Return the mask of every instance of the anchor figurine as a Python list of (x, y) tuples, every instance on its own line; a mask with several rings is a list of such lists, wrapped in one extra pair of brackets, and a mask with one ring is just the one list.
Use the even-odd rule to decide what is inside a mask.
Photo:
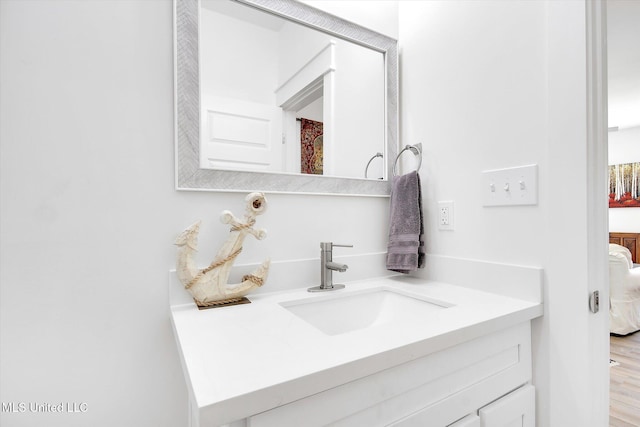
[(251, 193), (246, 196), (246, 211), (243, 221), (236, 218), (230, 211), (226, 210), (221, 213), (220, 219), (222, 223), (231, 225), (230, 234), (209, 266), (203, 269), (197, 269), (193, 254), (197, 251), (197, 240), (201, 221), (197, 222), (182, 232), (177, 238), (175, 243), (178, 247), (177, 264), (177, 275), (180, 281), (193, 297), (198, 306), (205, 307), (228, 304), (239, 301), (252, 290), (263, 285), (267, 277), (271, 260), (267, 259), (252, 273), (244, 276), (241, 283), (233, 284), (227, 283), (234, 260), (241, 251), (245, 237), (250, 234), (260, 241), (266, 237), (266, 230), (253, 228), (256, 216), (263, 214), (267, 207), (267, 201), (263, 193)]

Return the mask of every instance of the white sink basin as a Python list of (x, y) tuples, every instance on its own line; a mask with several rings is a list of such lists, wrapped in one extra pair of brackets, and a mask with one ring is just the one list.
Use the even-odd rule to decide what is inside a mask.
[(327, 294), (323, 296), (283, 302), (279, 304), (296, 316), (328, 335), (336, 335), (385, 324), (396, 323), (400, 325), (409, 322), (419, 322), (434, 313), (452, 306), (452, 304), (406, 293), (393, 289), (376, 288), (365, 291), (353, 292), (335, 291), (335, 294)]

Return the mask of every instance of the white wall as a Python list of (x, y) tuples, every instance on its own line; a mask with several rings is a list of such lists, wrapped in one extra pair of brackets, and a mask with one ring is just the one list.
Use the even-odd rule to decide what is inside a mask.
[[(0, 424), (14, 426), (180, 426), (186, 424), (186, 390), (168, 318), (167, 272), (174, 264), (173, 238), (186, 226), (201, 218), (200, 255), (204, 264), (228, 232), (216, 219), (222, 209), (240, 210), (242, 193), (175, 192), (173, 185), (172, 11), (170, 1), (35, 1), (0, 0), (0, 231), (0, 378), (1, 402), (86, 402), (86, 414), (0, 414)], [(584, 5), (578, 2), (402, 2), (400, 9), (402, 52), (402, 144), (418, 141), (426, 145), (422, 172), (429, 253), (545, 267), (545, 317), (535, 324), (534, 337), (539, 426), (597, 425), (584, 398), (589, 385), (583, 358), (589, 331), (573, 326), (585, 323), (585, 253), (578, 248), (586, 246), (585, 193), (579, 191), (570, 198), (554, 182), (565, 179), (576, 188), (585, 183), (584, 127)], [(257, 221), (270, 232), (265, 242), (248, 241), (241, 263), (259, 262), (266, 254), (279, 262), (316, 258), (321, 239), (356, 244), (349, 254), (384, 253), (386, 244), (387, 199), (272, 194), (269, 211)], [(481, 209), (476, 184), (480, 170), (532, 162), (540, 164), (540, 204), (536, 207)], [(436, 200), (456, 201), (456, 231), (437, 232), (432, 212)], [(392, 37), (399, 29), (393, 13), (374, 20), (369, 12), (377, 6), (386, 12), (390, 2), (374, 2), (361, 9), (363, 23), (372, 22)], [(300, 285), (298, 278), (282, 275), (272, 288)], [(329, 5), (340, 8), (340, 2), (308, 2)]]
[(608, 133), (608, 161), (609, 165), (629, 163), (636, 162), (640, 162), (640, 126), (628, 128), (613, 131)]
[[(480, 173), (484, 170), (535, 163), (544, 167), (545, 155), (543, 143), (546, 139), (545, 22), (544, 6), (534, 2), (451, 2), (437, 2), (402, 2), (400, 9), (402, 90), (401, 111), (401, 145), (423, 142), (423, 161), (420, 173), (423, 180), (423, 202), (426, 213), (427, 251), (431, 253), (525, 264), (539, 264), (540, 244), (519, 245), (517, 251), (512, 250), (515, 234), (518, 241), (536, 241), (545, 227), (540, 207), (502, 208), (482, 208), (481, 203)], [(437, 231), (436, 207), (439, 200), (455, 200), (455, 232)]]
[[(168, 315), (168, 272), (174, 265), (175, 249), (172, 243), (178, 233), (199, 218), (203, 220), (199, 247), (202, 264), (208, 263), (229, 230), (218, 222), (219, 213), (226, 208), (241, 213), (244, 194), (174, 191), (172, 2), (168, 0), (90, 1), (0, 1), (0, 231), (0, 398), (1, 402), (87, 403), (86, 414), (0, 413), (0, 424), (10, 426), (150, 426), (183, 426), (187, 418), (187, 395)], [(349, 256), (385, 252), (388, 199), (268, 194), (269, 211), (257, 221), (270, 234), (264, 242), (248, 241), (239, 263), (260, 262), (265, 255), (281, 265), (291, 260), (318, 258), (320, 240), (355, 244), (341, 253)], [(265, 290), (312, 284), (294, 275), (282, 274), (265, 285)], [(350, 274), (368, 274), (354, 262)]]
[[(533, 322), (534, 380), (537, 392), (537, 426), (600, 426), (606, 423), (603, 412), (590, 403), (591, 375), (586, 354), (593, 341), (587, 324), (590, 316), (587, 309), (587, 222), (586, 83), (585, 2), (430, 1), (426, 2), (400, 2), (401, 86), (401, 144), (423, 142), (424, 159), (421, 171), (427, 252), (433, 254), (544, 267), (545, 316)], [(479, 174), (484, 170), (531, 164), (539, 165), (539, 202), (536, 206), (483, 208)], [(438, 231), (435, 214), (438, 200), (453, 200), (455, 204), (455, 231)], [(428, 276), (428, 267), (417, 275)]]
[[(349, 21), (357, 23), (394, 39), (399, 39), (399, 2), (395, 0), (378, 0), (368, 3), (364, 8), (362, 0), (300, 0), (304, 3), (327, 12), (341, 17)], [(358, 150), (358, 156), (362, 157), (354, 166), (355, 175), (359, 176), (361, 169), (377, 151)], [(382, 176), (382, 165), (379, 159), (375, 159), (370, 165), (368, 176), (373, 177)], [(350, 138), (363, 140), (367, 137), (363, 134), (355, 135), (351, 134)], [(384, 114), (384, 112), (368, 111), (363, 117), (379, 114)], [(339, 153), (342, 158), (354, 158), (352, 153)], [(367, 131), (376, 134), (377, 130), (370, 129)], [(339, 174), (344, 176), (349, 172), (345, 171)], [(352, 117), (352, 121), (356, 121), (357, 117)], [(372, 103), (370, 107), (376, 105)]]
[[(640, 127), (632, 127), (613, 132), (608, 132), (609, 150), (609, 165), (640, 162)], [(613, 208), (609, 210), (609, 230), (620, 232), (640, 232), (640, 208)]]
[[(277, 86), (278, 74), (278, 32), (217, 12), (201, 7), (200, 22), (200, 62), (201, 72), (200, 79), (202, 92), (214, 96), (238, 99), (271, 105), (275, 105), (275, 95), (274, 90)], [(222, 80), (225, 85), (219, 85)]]
[[(332, 114), (327, 109), (323, 109), (324, 121), (332, 120), (331, 127), (325, 125), (324, 154), (324, 173), (328, 175), (360, 178), (364, 178), (364, 170), (368, 160), (377, 152), (383, 152), (385, 136), (384, 122), (385, 104), (385, 86), (384, 57), (381, 53), (293, 23), (286, 23), (280, 33), (280, 83), (283, 84), (293, 76), (333, 40), (335, 52), (333, 56), (335, 68), (331, 79), (334, 83), (334, 89), (324, 86), (324, 103), (331, 103)], [(305, 85), (311, 82), (300, 82)]]

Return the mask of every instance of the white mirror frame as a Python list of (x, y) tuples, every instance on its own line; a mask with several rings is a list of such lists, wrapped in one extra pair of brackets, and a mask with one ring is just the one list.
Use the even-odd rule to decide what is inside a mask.
[(258, 191), (278, 193), (333, 194), (345, 195), (388, 196), (390, 192), (390, 181), (398, 144), (398, 53), (396, 40), (294, 0), (233, 0), (383, 53), (385, 66), (386, 106), (386, 131), (385, 140), (386, 180), (363, 179), (297, 174), (201, 169), (199, 160), (200, 140), (199, 41), (199, 0), (174, 0), (174, 18), (175, 150), (176, 190), (213, 191), (238, 191), (245, 192)]

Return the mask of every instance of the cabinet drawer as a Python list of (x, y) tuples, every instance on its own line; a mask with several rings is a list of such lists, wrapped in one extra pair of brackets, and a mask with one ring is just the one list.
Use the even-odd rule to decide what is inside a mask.
[(475, 414), (471, 414), (466, 417), (446, 427), (479, 427), (481, 426), (480, 422), (480, 418), (476, 415)]
[(535, 427), (535, 389), (532, 385), (527, 385), (510, 393), (496, 401), (480, 409), (479, 413), (481, 421), (481, 427)]
[(530, 324), (527, 322), (417, 359), (277, 408), (253, 416), (248, 419), (248, 426), (253, 427), (344, 426), (446, 426), (459, 420), (467, 414), (473, 414), (481, 407), (531, 380), (531, 357)]

